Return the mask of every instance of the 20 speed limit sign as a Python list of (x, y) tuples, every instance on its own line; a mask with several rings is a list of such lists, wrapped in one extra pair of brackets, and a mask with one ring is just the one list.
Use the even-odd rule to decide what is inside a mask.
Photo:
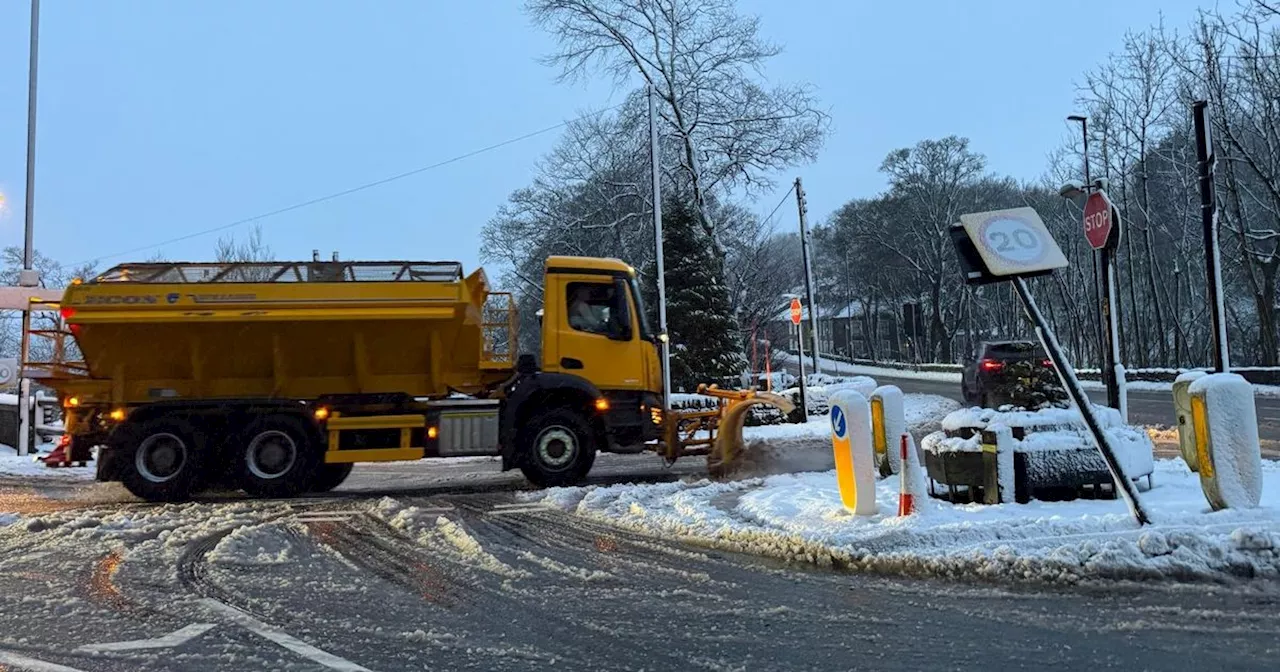
[(992, 275), (1009, 276), (1040, 272), (1067, 266), (1068, 262), (1059, 247), (1034, 209), (1025, 207), (1012, 209), (962, 215), (961, 223)]

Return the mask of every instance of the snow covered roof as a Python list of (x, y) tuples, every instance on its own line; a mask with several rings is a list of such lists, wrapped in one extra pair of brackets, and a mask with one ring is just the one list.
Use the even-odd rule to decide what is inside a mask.
[[(846, 319), (852, 317), (860, 317), (865, 313), (861, 301), (856, 300), (849, 304), (834, 309), (819, 307), (818, 319)], [(790, 306), (784, 306), (782, 310), (775, 316), (774, 321), (790, 321)], [(809, 311), (802, 298), (802, 319), (809, 320)], [(891, 308), (887, 306), (882, 308), (882, 312), (892, 312)]]

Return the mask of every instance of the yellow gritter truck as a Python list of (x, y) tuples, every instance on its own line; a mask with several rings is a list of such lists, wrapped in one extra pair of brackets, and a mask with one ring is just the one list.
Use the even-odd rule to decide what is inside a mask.
[[(73, 282), (56, 305), (33, 300), (32, 310), (55, 313), (58, 328), (28, 331), (23, 337), (54, 339), (51, 357), (24, 363), (26, 374), (57, 390), (65, 411), (65, 434), (47, 465), (82, 461), (97, 447), (97, 480), (122, 482), (135, 496), (154, 501), (181, 501), (204, 488), (232, 486), (257, 497), (285, 497), (333, 489), (347, 477), (354, 463), (481, 455), (500, 456), (503, 470), (518, 468), (537, 486), (580, 483), (599, 452), (655, 451), (670, 462), (684, 455), (707, 454), (712, 472), (725, 471), (742, 448), (741, 429), (745, 408), (757, 402), (792, 410), (786, 399), (753, 390), (701, 389), (721, 400), (717, 411), (674, 412), (664, 407), (657, 335), (647, 321), (634, 269), (619, 260), (560, 256), (546, 259), (540, 357), (516, 352), (516, 315), (511, 294), (492, 291), (482, 269), (465, 276), (457, 262), (335, 261), (240, 263), (136, 263), (117, 266), (92, 279)], [(84, 361), (66, 359), (72, 339)]]

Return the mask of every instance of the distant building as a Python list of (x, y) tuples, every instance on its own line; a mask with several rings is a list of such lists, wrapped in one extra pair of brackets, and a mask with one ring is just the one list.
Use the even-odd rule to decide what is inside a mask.
[[(895, 307), (887, 304), (869, 315), (861, 302), (855, 301), (839, 308), (820, 308), (818, 315), (821, 353), (852, 359), (874, 359), (882, 361), (914, 361), (920, 358), (915, 353), (928, 342), (923, 310), (918, 302)], [(790, 321), (789, 308), (785, 307), (756, 335), (760, 340), (768, 339), (776, 350), (797, 351), (797, 329)], [(810, 347), (810, 326), (807, 306), (802, 309), (802, 327), (806, 352)]]

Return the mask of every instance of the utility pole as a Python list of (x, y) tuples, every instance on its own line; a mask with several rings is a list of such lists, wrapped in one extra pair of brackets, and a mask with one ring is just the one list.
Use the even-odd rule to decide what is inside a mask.
[[(23, 265), (18, 284), (25, 287), (39, 286), (39, 279), (33, 268), (33, 237), (35, 153), (37, 94), (39, 0), (31, 0), (29, 52), (26, 171), (24, 222), (24, 242)], [(30, 379), (26, 376), (25, 365), (29, 358), (29, 333), (31, 325), (31, 312), (28, 306), (23, 309), (22, 323), (23, 329), (20, 350), (19, 410), (18, 455), (27, 456), (30, 438), (31, 402)]]
[(1210, 127), (1208, 121), (1207, 101), (1194, 101), (1193, 105), (1194, 129), (1199, 172), (1199, 185), (1208, 288), (1214, 348), (1214, 370), (1221, 373), (1229, 371), (1229, 356), (1224, 317), (1225, 312), (1214, 188), (1214, 164), (1216, 159), (1210, 140)]
[(669, 411), (671, 407), (670, 354), (669, 337), (667, 333), (667, 325), (662, 220), (660, 151), (658, 118), (656, 110), (656, 90), (651, 84), (648, 88), (648, 102), (652, 182), (652, 202), (655, 236), (655, 252), (658, 299), (660, 351), (663, 382), (663, 411)]
[(810, 250), (807, 227), (807, 205), (800, 177), (795, 179), (795, 188), (798, 208), (807, 301), (808, 305), (811, 334), (811, 349), (813, 360), (813, 369), (815, 373), (821, 373), (819, 344), (818, 308), (814, 298), (810, 254)]

